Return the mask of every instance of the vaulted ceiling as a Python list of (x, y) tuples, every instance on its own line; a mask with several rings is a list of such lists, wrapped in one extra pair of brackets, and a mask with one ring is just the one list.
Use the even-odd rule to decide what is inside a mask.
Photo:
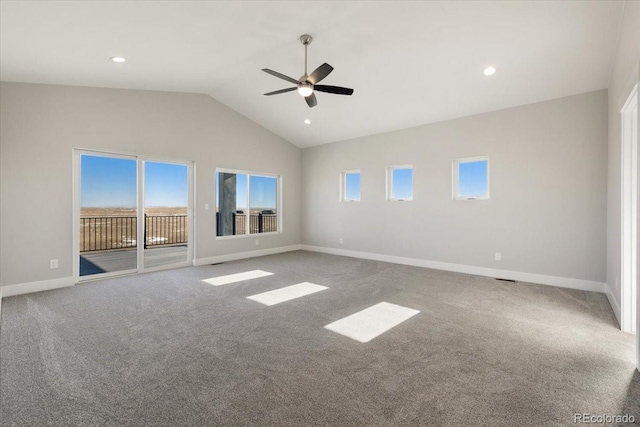
[[(0, 6), (0, 78), (5, 81), (205, 93), (298, 146), (307, 147), (606, 88), (615, 52), (623, 3), (617, 1), (403, 2), (399, 1), (361, 2), (307, 1), (260, 2), (106, 1), (99, 2), (63, 1), (1, 1)], [(266, 98), (263, 93), (291, 86), (260, 71), (267, 67), (298, 79), (304, 72), (304, 50), (297, 37), (306, 32), (315, 38), (309, 49), (310, 70), (326, 61), (336, 69), (321, 83), (355, 88), (352, 97), (318, 93), (318, 106), (311, 110), (296, 91)], [(494, 65), (498, 72), (490, 78), (483, 75), (484, 67)], [(119, 65), (108, 60), (115, 55), (128, 59)]]

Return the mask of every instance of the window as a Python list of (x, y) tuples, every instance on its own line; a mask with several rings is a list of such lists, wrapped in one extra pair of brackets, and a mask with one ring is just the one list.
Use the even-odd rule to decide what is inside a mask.
[(250, 210), (250, 234), (278, 232), (277, 221), (277, 177), (265, 176), (251, 175), (249, 181), (250, 195), (249, 200)]
[(413, 170), (412, 165), (406, 165), (400, 166), (389, 167), (387, 170), (387, 200), (394, 201), (411, 201), (413, 198)]
[(475, 158), (456, 159), (453, 163), (453, 180), (453, 198), (456, 200), (462, 200), (489, 199), (489, 157), (477, 157)]
[(265, 233), (274, 233), (279, 231), (279, 201), (278, 197), (279, 177), (271, 175), (219, 170), (216, 174), (216, 202), (217, 210), (216, 214), (217, 236), (238, 236)]
[(354, 202), (359, 202), (361, 197), (361, 176), (359, 170), (353, 170), (351, 171), (346, 171), (342, 173), (342, 185), (341, 192), (343, 201)]

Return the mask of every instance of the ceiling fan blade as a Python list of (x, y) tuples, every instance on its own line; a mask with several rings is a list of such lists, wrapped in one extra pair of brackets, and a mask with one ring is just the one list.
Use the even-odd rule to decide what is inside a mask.
[(269, 69), (264, 68), (266, 69), (262, 69), (262, 71), (289, 82), (298, 85), (299, 81), (285, 75)]
[(314, 85), (314, 90), (315, 90), (328, 93), (344, 95), (352, 95), (354, 91), (353, 89), (342, 87), (334, 86), (318, 85)]
[(312, 93), (310, 96), (306, 97), (305, 98), (306, 101), (309, 107), (313, 107), (317, 105), (317, 98), (316, 100), (315, 94)]
[(288, 88), (270, 92), (263, 95), (268, 96), (279, 94), (288, 92), (293, 91), (297, 89), (298, 88), (294, 87), (292, 88)]
[(315, 70), (308, 76), (307, 80), (314, 85), (322, 80), (326, 77), (333, 71), (333, 67), (326, 63), (324, 63)]

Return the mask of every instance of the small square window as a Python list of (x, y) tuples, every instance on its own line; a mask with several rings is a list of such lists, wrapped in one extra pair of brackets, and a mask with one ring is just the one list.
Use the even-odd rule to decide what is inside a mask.
[(394, 201), (411, 201), (413, 198), (413, 169), (411, 165), (406, 165), (400, 166), (389, 167), (387, 171), (387, 200)]
[(360, 171), (355, 170), (353, 171), (347, 171), (343, 172), (342, 177), (342, 201), (352, 201), (359, 202), (361, 197), (361, 178)]
[(489, 199), (489, 157), (475, 157), (477, 158), (455, 159), (453, 166), (454, 168), (453, 199), (460, 200)]

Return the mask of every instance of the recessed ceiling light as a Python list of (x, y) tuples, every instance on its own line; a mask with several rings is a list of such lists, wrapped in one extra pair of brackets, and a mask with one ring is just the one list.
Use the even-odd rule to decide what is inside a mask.
[(115, 56), (117, 57), (111, 57), (110, 59), (112, 62), (121, 63), (125, 62), (127, 60), (123, 57)]
[(308, 119), (305, 119), (304, 122), (305, 124), (309, 124), (312, 122)]
[(493, 66), (487, 66), (489, 67), (485, 68), (483, 74), (486, 76), (490, 76), (496, 73), (496, 68)]

